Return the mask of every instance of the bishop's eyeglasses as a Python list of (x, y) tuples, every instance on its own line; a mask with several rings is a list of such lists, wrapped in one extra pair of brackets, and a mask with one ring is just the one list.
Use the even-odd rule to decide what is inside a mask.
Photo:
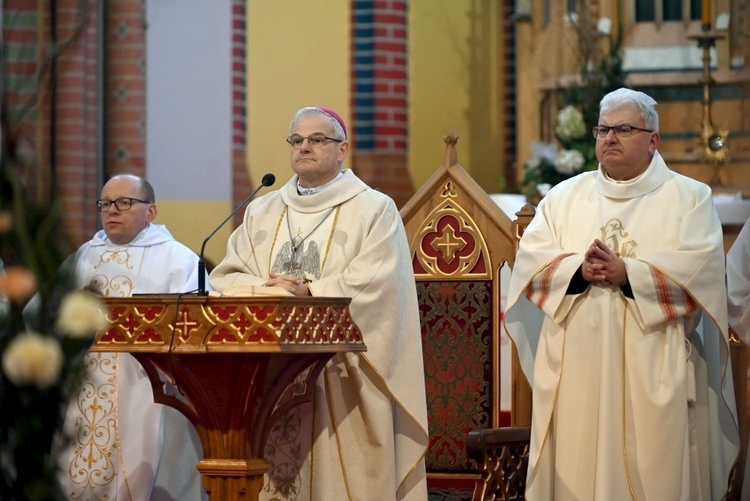
[(592, 132), (595, 139), (604, 139), (608, 134), (611, 129), (617, 137), (627, 137), (639, 132), (655, 132), (652, 130), (641, 128), (627, 124), (620, 124), (622, 125), (606, 126), (601, 125), (593, 127)]
[(97, 206), (100, 212), (107, 212), (113, 204), (117, 210), (124, 211), (130, 210), (133, 203), (138, 203), (151, 204), (151, 202), (134, 198), (126, 197), (122, 197), (114, 200), (102, 199), (96, 201)]
[(306, 137), (296, 134), (290, 136), (285, 140), (294, 149), (299, 149), (306, 138), (311, 147), (319, 147), (323, 146), (329, 142), (335, 142), (339, 143), (343, 141), (342, 139), (338, 139), (326, 136), (321, 133), (316, 133)]

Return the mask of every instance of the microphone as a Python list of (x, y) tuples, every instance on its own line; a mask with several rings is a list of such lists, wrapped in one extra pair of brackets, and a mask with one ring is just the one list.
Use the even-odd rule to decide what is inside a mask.
[(204, 255), (205, 247), (209, 239), (231, 218), (260, 191), (260, 188), (272, 186), (275, 182), (275, 176), (270, 173), (266, 173), (263, 177), (260, 185), (245, 199), (204, 239), (199, 256), (198, 267), (198, 287), (197, 296), (207, 296), (205, 279), (206, 271), (206, 265)]

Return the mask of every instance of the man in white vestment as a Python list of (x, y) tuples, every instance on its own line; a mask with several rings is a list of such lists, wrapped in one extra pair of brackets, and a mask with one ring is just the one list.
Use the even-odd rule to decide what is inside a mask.
[(583, 173), (553, 187), (540, 203), (536, 214), (522, 236), (510, 282), (505, 327), (518, 348), (522, 366), (533, 390), (532, 432), (526, 490), (528, 500), (721, 500), (727, 489), (729, 472), (737, 456), (739, 440), (728, 344), (722, 232), (709, 186), (669, 170), (657, 150), (660, 137), (656, 102), (644, 93), (622, 88), (603, 97), (598, 124), (594, 129), (599, 171)]
[[(141, 366), (129, 353), (88, 353), (85, 359), (85, 372), (80, 391), (72, 397), (65, 414), (66, 442), (60, 453), (60, 478), (63, 494), (71, 500), (199, 500), (205, 497), (200, 474), (196, 467), (201, 454), (198, 436), (189, 421), (177, 410), (154, 402), (150, 381)], [(97, 205), (101, 215), (103, 229), (98, 232), (62, 265), (71, 269), (76, 286), (94, 291), (104, 296), (128, 297), (137, 293), (170, 293), (195, 291), (198, 286), (198, 259), (195, 253), (175, 239), (164, 226), (151, 223), (157, 214), (153, 187), (145, 180), (133, 175), (117, 175), (104, 185)]]
[[(750, 345), (750, 220), (745, 223), (727, 254), (726, 260), (727, 270), (726, 280), (728, 295), (728, 304), (729, 324), (730, 328), (746, 345)], [(746, 459), (743, 486), (742, 499), (750, 499), (750, 462)], [(739, 419), (749, 420), (748, 409), (738, 409)], [(738, 391), (746, 391), (746, 388), (742, 388)]]
[(228, 242), (226, 258), (211, 272), (210, 282), (215, 291), (223, 291), (234, 285), (277, 286), (297, 296), (350, 297), (350, 313), (362, 332), (367, 352), (338, 354), (327, 364), (318, 380), (313, 403), (293, 409), (270, 433), (264, 455), (272, 463), (260, 499), (317, 500), (423, 500), (427, 499), (424, 460), (428, 443), (425, 389), (417, 297), (405, 232), (398, 210), (391, 198), (368, 187), (349, 170), (341, 169), (349, 148), (344, 121), (332, 109), (313, 107), (300, 109), (290, 124), (289, 137), (291, 167), (295, 174), (284, 187), (255, 200), (246, 210), (243, 224), (233, 232)]
[(750, 219), (743, 226), (733, 244), (727, 253), (727, 278), (729, 325), (745, 344), (750, 344)]

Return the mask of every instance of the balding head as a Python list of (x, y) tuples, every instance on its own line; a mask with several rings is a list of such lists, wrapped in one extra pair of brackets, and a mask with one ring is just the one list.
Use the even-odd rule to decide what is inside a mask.
[[(104, 203), (109, 202), (107, 210), (101, 212), (102, 226), (109, 239), (116, 244), (125, 245), (131, 242), (157, 215), (154, 192), (150, 183), (136, 175), (125, 174), (112, 177), (102, 188), (101, 199)], [(116, 204), (127, 205), (127, 200), (123, 203), (123, 199), (127, 199), (131, 202), (129, 209), (118, 208)]]

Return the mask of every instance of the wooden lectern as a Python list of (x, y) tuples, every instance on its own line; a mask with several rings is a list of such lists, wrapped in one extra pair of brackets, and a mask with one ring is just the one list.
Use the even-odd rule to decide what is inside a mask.
[(205, 488), (212, 500), (257, 499), (270, 463), (263, 458), (265, 442), (273, 423), (290, 408), (311, 399), (317, 377), (328, 360), (337, 352), (366, 351), (361, 333), (349, 315), (350, 298), (236, 297), (154, 295), (126, 298), (102, 298), (108, 307), (109, 329), (95, 340), (92, 351), (131, 353), (143, 366), (151, 382), (155, 401), (178, 409), (193, 423), (201, 440), (204, 458), (196, 465), (203, 476)]

